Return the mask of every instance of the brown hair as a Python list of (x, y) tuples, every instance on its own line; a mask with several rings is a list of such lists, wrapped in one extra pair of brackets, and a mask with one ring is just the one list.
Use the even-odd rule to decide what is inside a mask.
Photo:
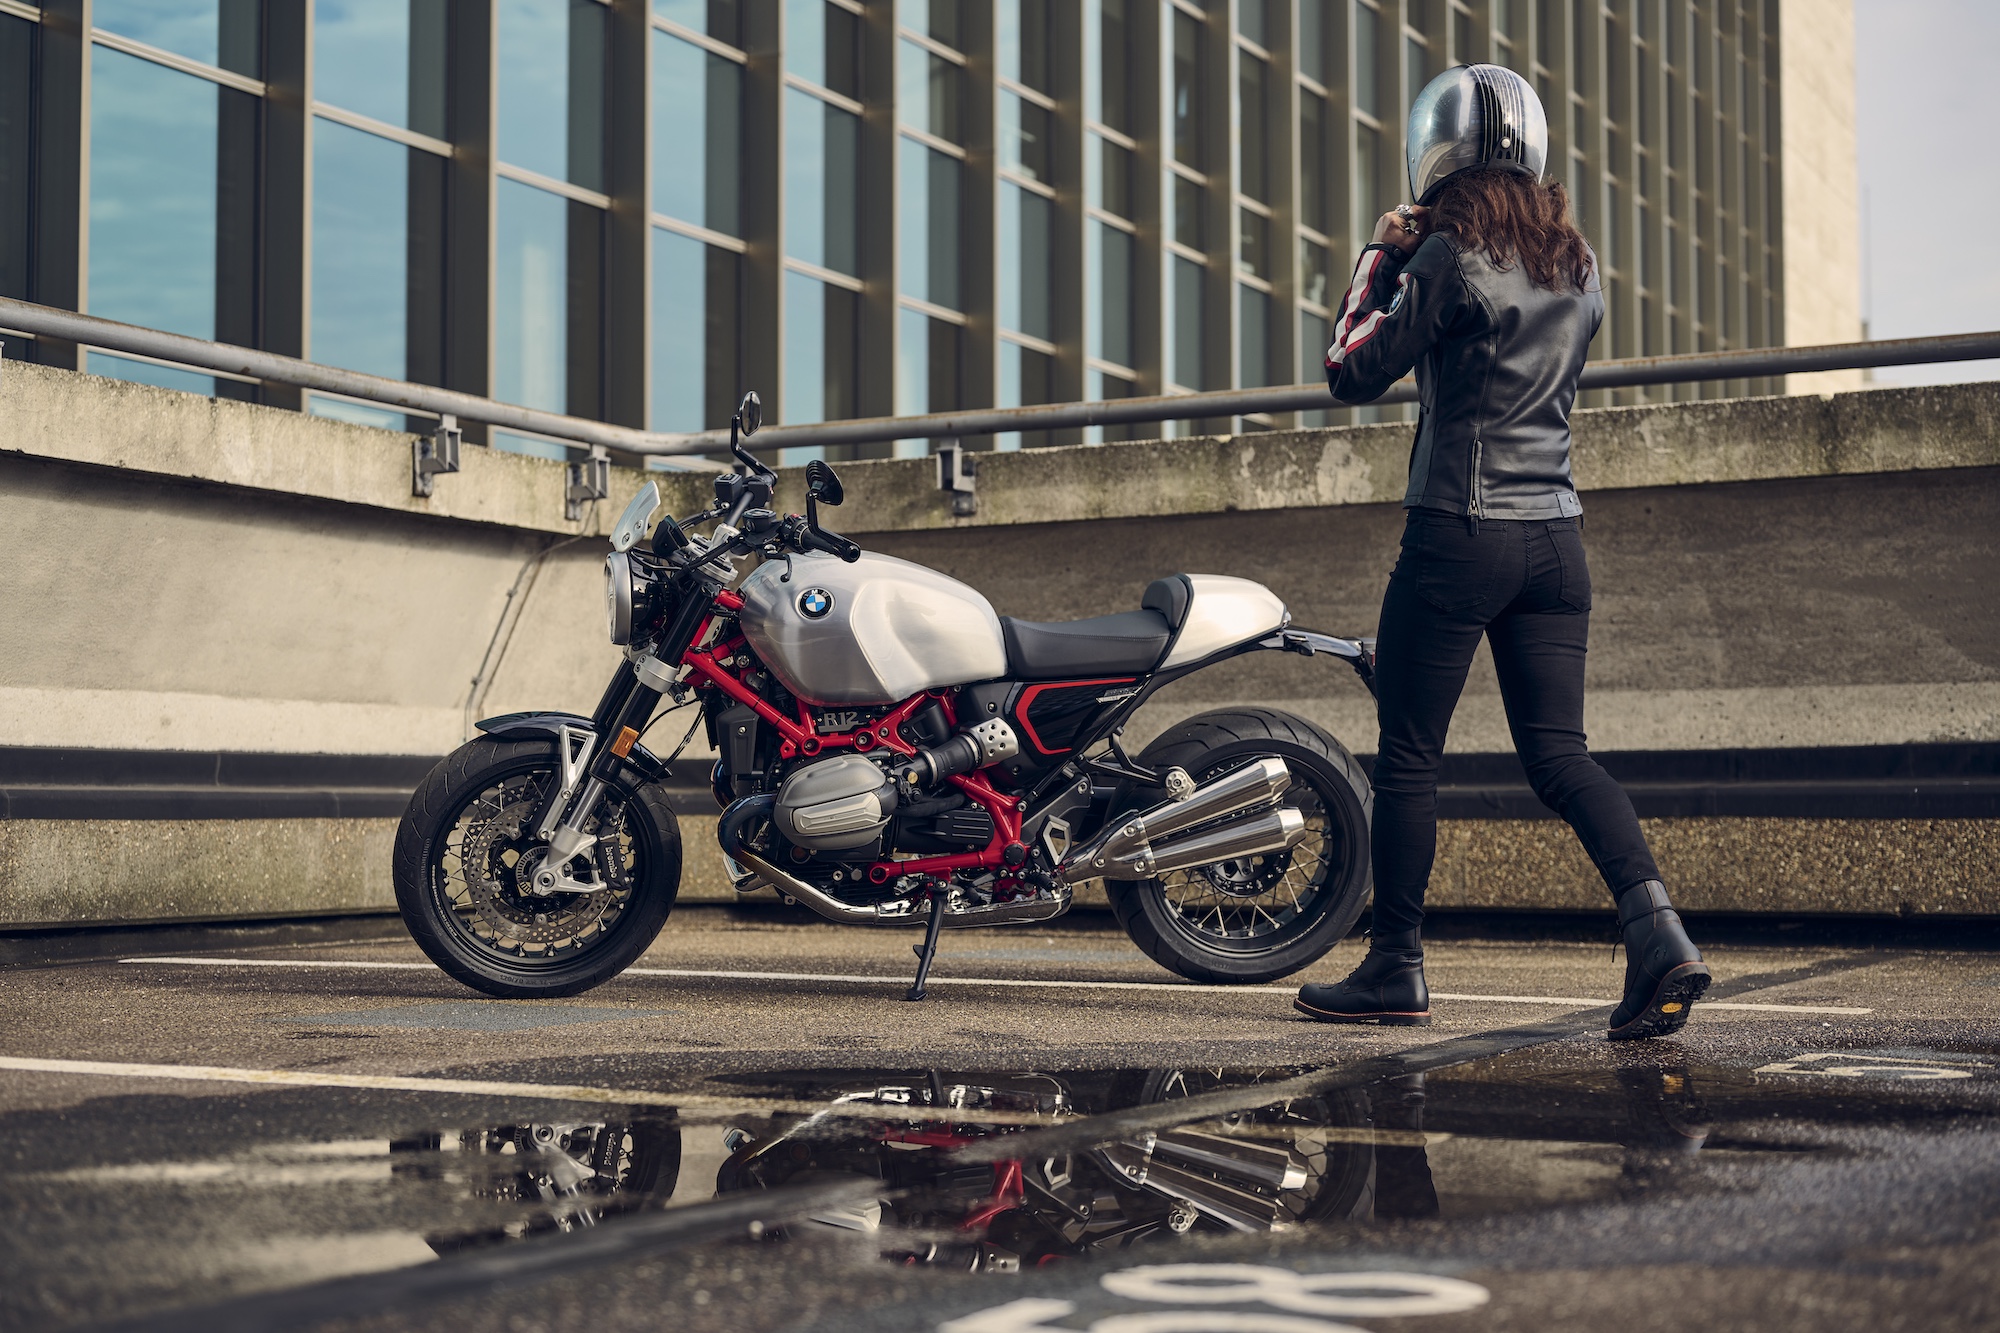
[(1565, 286), (1581, 293), (1589, 288), (1595, 267), (1586, 241), (1570, 217), (1568, 192), (1558, 179), (1538, 184), (1522, 173), (1491, 168), (1465, 171), (1446, 181), (1432, 204), (1431, 227), (1449, 234), (1465, 250), (1483, 250), (1496, 267), (1504, 269), (1521, 262), (1535, 285), (1552, 291)]

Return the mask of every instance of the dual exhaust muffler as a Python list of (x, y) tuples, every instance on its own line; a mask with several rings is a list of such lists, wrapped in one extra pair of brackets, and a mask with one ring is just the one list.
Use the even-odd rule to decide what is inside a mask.
[(1273, 805), (1292, 782), (1284, 760), (1267, 756), (1197, 788), (1183, 797), (1126, 817), (1064, 857), (1057, 876), (1071, 885), (1094, 878), (1143, 879), (1236, 858), (1284, 851), (1298, 844), (1306, 835), (1304, 816), (1294, 808), (1278, 807), (1185, 837), (1176, 837), (1198, 826)]

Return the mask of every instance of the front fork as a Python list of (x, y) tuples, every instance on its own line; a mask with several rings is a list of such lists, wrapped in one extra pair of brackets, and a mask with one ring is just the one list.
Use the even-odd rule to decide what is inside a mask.
[(586, 832), (605, 793), (648, 722), (674, 675), (658, 657), (650, 655), (621, 665), (594, 712), (591, 731), (563, 727), (558, 734), (559, 785), (535, 827), (535, 835), (548, 841), (548, 851), (531, 877), (533, 891), (540, 896), (561, 892), (596, 892), (608, 887), (598, 879), (580, 880), (568, 873), (569, 862), (594, 847), (598, 836)]

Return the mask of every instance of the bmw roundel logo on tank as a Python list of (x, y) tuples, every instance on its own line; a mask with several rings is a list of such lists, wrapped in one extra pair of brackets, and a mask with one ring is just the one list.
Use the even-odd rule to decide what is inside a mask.
[(822, 587), (815, 586), (807, 589), (800, 593), (797, 602), (798, 611), (806, 618), (816, 620), (824, 617), (833, 609), (834, 599), (830, 591)]

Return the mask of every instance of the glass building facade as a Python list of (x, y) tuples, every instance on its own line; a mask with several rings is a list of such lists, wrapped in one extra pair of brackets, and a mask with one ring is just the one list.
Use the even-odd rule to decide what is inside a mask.
[[(771, 421), (792, 422), (1317, 381), (1336, 297), (1376, 215), (1403, 197), (1402, 116), (1417, 88), (1449, 64), (1493, 60), (1530, 77), (1551, 114), (1551, 157), (1602, 260), (1609, 316), (1594, 354), (1610, 358), (1783, 343), (1776, 0), (514, 0), (0, 0), (0, 294), (576, 415), (667, 431), (722, 425), (743, 388), (759, 389)], [(404, 420), (379, 408), (48, 341), (26, 351), (52, 364), (393, 426)], [(1330, 412), (973, 441), (999, 448), (1352, 418)], [(1621, 390), (1619, 401), (1759, 391), (1764, 383)], [(561, 454), (559, 445), (501, 437), (491, 444)], [(913, 441), (855, 450), (872, 456), (928, 449)]]

